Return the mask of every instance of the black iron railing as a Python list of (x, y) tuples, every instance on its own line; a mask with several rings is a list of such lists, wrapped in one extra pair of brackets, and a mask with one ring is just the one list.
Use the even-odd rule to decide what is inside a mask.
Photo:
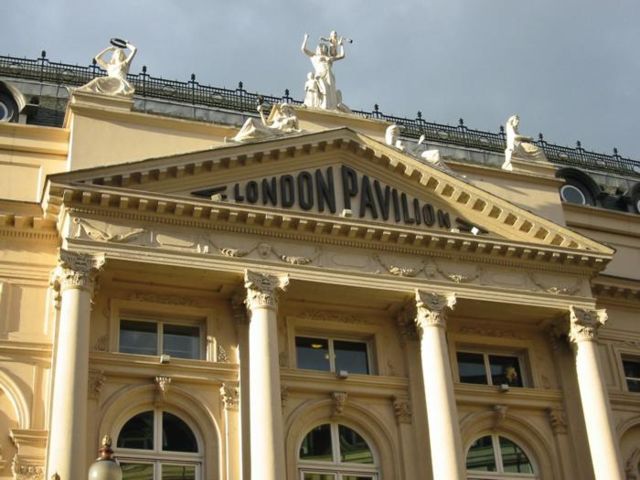
[[(135, 86), (137, 96), (218, 108), (254, 114), (258, 101), (273, 103), (284, 102), (301, 105), (301, 101), (291, 98), (287, 89), (282, 97), (247, 92), (241, 81), (236, 89), (231, 89), (202, 85), (197, 81), (194, 73), (188, 82), (153, 77), (147, 73), (147, 67), (143, 65), (141, 73), (128, 75), (128, 80)], [(467, 128), (461, 118), (457, 127), (425, 121), (420, 111), (414, 119), (383, 114), (375, 104), (373, 111), (353, 110), (354, 114), (367, 118), (384, 120), (403, 126), (403, 136), (417, 139), (423, 134), (427, 141), (431, 141), (498, 152), (502, 152), (505, 147), (505, 135), (502, 126), (498, 132), (487, 132)], [(38, 59), (19, 58), (8, 56), (0, 56), (0, 76), (32, 80), (59, 85), (76, 86), (83, 85), (97, 76), (105, 75), (104, 71), (94, 63), (88, 66), (81, 66), (49, 61), (44, 50)], [(543, 149), (548, 159), (555, 164), (635, 176), (640, 176), (640, 162), (620, 156), (615, 148), (612, 155), (586, 151), (578, 141), (575, 148), (549, 144), (540, 133), (535, 143)]]

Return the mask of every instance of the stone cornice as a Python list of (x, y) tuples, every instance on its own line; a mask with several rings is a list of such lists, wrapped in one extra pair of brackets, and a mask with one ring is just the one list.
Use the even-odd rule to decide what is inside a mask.
[(43, 218), (42, 214), (16, 213), (10, 213), (4, 212), (0, 214), (0, 236), (18, 238), (25, 240), (55, 241), (59, 239), (55, 221), (49, 219)]
[(637, 307), (640, 302), (640, 281), (608, 276), (604, 274), (593, 279), (591, 283), (593, 293), (599, 302), (605, 302), (608, 304), (624, 305)]
[(457, 172), (464, 173), (470, 173), (476, 175), (485, 175), (512, 180), (520, 180), (529, 183), (545, 185), (558, 188), (565, 182), (561, 179), (546, 175), (537, 175), (532, 173), (519, 171), (508, 171), (500, 169), (499, 166), (480, 164), (450, 160), (445, 157), (444, 160), (448, 166)]
[(229, 169), (271, 161), (304, 157), (317, 152), (339, 152), (348, 153), (387, 170), (432, 197), (451, 206), (469, 219), (503, 236), (532, 244), (565, 247), (573, 250), (597, 252), (606, 256), (614, 254), (612, 249), (543, 218), (535, 215), (467, 182), (424, 164), (419, 160), (361, 134), (344, 128), (314, 133), (289, 136), (281, 139), (239, 145), (225, 146), (210, 150), (117, 166), (55, 175), (49, 178), (55, 183), (82, 182), (121, 188), (132, 188), (171, 178), (187, 177), (224, 171)]
[(281, 383), (287, 386), (289, 391), (316, 393), (328, 393), (336, 391), (346, 392), (349, 396), (360, 397), (377, 397), (390, 398), (395, 395), (402, 394), (406, 395), (409, 387), (408, 379), (404, 377), (396, 377), (373, 375), (358, 375), (352, 374), (346, 379), (339, 379), (332, 373), (304, 371), (293, 369), (281, 369)]
[(318, 214), (203, 200), (163, 194), (157, 194), (90, 185), (52, 185), (48, 205), (49, 216), (57, 218), (64, 209), (68, 208), (80, 215), (95, 215), (126, 219), (130, 221), (248, 233), (300, 240), (423, 255), (453, 257), (475, 262), (483, 262), (580, 273), (590, 273), (602, 270), (610, 259), (610, 255), (558, 246), (540, 245), (486, 236), (476, 236), (460, 233), (410, 229), (377, 222), (356, 220)]

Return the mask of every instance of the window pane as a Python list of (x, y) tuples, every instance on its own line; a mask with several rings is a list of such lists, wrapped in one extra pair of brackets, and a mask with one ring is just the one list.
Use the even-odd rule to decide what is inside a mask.
[(366, 442), (357, 432), (345, 426), (339, 424), (339, 433), (340, 457), (342, 462), (366, 464), (370, 464), (374, 463), (373, 455)]
[(533, 474), (534, 472), (533, 468), (528, 458), (522, 449), (513, 442), (506, 438), (500, 436), (500, 446), (504, 470), (507, 473), (522, 473)]
[(128, 420), (120, 432), (117, 443), (117, 448), (143, 449), (148, 450), (153, 450), (153, 421), (154, 415), (152, 411), (147, 411), (137, 415)]
[(370, 480), (374, 478), (374, 477), (368, 475), (362, 476), (364, 475), (342, 475), (341, 480)]
[(630, 377), (640, 379), (640, 362), (636, 361), (628, 360), (623, 360), (623, 364), (625, 375), (626, 377)]
[(120, 332), (119, 351), (125, 353), (129, 353), (149, 355), (157, 355), (157, 324), (153, 322), (142, 322), (138, 321), (122, 320), (120, 323)]
[(331, 435), (330, 424), (325, 424), (316, 427), (307, 434), (300, 447), (299, 458), (305, 460), (326, 461), (330, 462), (334, 459), (332, 458)]
[(631, 392), (640, 392), (640, 380), (637, 380), (627, 379), (628, 390)]
[(363, 342), (354, 342), (334, 340), (335, 365), (336, 371), (345, 370), (350, 373), (369, 374), (368, 360), (367, 355), (367, 344)]
[(162, 450), (166, 451), (185, 452), (198, 452), (198, 446), (195, 436), (187, 424), (178, 417), (168, 412), (162, 412)]
[(335, 480), (335, 477), (336, 478), (334, 474), (314, 473), (304, 472), (303, 480)]
[(491, 368), (492, 382), (495, 385), (507, 384), (511, 386), (521, 387), (523, 386), (522, 379), (518, 357), (508, 356), (490, 355), (489, 360)]
[(153, 480), (153, 464), (122, 463), (120, 464), (123, 474), (122, 480)]
[(475, 441), (471, 446), (467, 455), (466, 466), (467, 470), (476, 470), (493, 472), (497, 471), (491, 436), (485, 436)]
[(196, 480), (196, 467), (193, 465), (184, 465), (162, 464), (162, 480)]
[(297, 367), (303, 369), (309, 369), (326, 371), (330, 370), (328, 343), (327, 339), (321, 339), (302, 337), (296, 337), (296, 345)]
[(484, 362), (483, 355), (475, 353), (457, 352), (457, 358), (460, 381), (463, 383), (482, 384), (487, 384), (487, 377)]
[(196, 326), (186, 326), (163, 324), (163, 353), (177, 358), (200, 359), (200, 328)]

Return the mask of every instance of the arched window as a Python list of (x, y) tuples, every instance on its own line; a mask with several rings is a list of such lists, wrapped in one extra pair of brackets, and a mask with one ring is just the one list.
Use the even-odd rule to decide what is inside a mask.
[(326, 423), (313, 428), (304, 438), (299, 448), (298, 463), (300, 480), (378, 480), (379, 471), (374, 453), (364, 438), (354, 430), (344, 425), (333, 423)]
[(123, 480), (202, 480), (202, 452), (195, 435), (191, 428), (180, 418), (172, 413), (156, 409), (142, 412), (129, 419), (118, 433), (116, 454), (120, 462), (123, 472)]
[(494, 434), (481, 437), (472, 443), (467, 454), (466, 465), (469, 480), (490, 479), (538, 479), (533, 465), (529, 458), (522, 448), (508, 438)]

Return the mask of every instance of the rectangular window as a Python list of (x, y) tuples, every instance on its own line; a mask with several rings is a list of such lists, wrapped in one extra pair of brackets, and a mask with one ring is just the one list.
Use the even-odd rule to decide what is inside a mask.
[(336, 372), (345, 371), (356, 374), (370, 374), (368, 345), (366, 342), (327, 338), (305, 337), (300, 336), (295, 338), (297, 368)]
[(522, 361), (520, 356), (479, 352), (472, 352), (458, 351), (457, 356), (458, 370), (460, 382), (465, 383), (492, 385), (501, 385), (505, 384), (510, 386), (519, 387), (525, 386), (522, 371)]
[(623, 358), (623, 365), (627, 386), (629, 392), (640, 392), (640, 359), (635, 359)]
[(119, 342), (119, 352), (145, 355), (158, 355), (165, 354), (175, 358), (200, 359), (201, 355), (202, 335), (200, 326), (191, 324), (184, 324), (160, 321), (121, 319), (120, 323)]

